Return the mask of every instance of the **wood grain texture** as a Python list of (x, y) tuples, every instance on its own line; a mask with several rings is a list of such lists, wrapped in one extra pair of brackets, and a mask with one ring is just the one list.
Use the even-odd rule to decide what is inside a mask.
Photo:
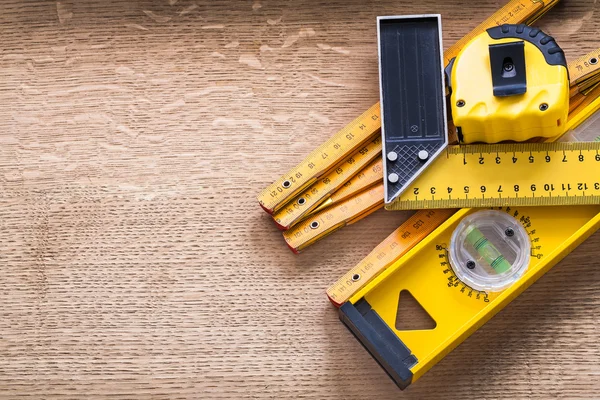
[[(348, 1), (115, 1), (5, 1), (0, 2), (0, 305), (0, 398), (282, 398), (395, 399), (598, 397), (600, 390), (598, 316), (600, 309), (600, 270), (597, 265), (600, 234), (588, 241), (402, 394), (338, 319), (324, 295), (325, 288), (357, 262), (410, 214), (379, 212), (295, 257), (286, 247), (279, 232), (254, 200), (257, 193), (378, 99), (375, 16), (380, 15), (438, 12), (443, 15), (446, 48), (505, 2), (483, 0), (465, 13), (465, 1), (374, 2)], [(593, 0), (566, 0), (538, 24), (558, 39), (570, 60), (598, 46), (598, 7)]]

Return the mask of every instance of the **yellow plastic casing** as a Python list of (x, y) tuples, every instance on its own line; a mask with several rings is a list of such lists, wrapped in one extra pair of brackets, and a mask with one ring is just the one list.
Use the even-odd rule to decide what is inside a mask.
[[(569, 80), (568, 71), (565, 66), (548, 64), (541, 50), (530, 42), (524, 40), (524, 49), (526, 65), (527, 92), (525, 94), (502, 97), (494, 97), (489, 51), (489, 45), (522, 41), (515, 38), (494, 39), (486, 31), (472, 40), (459, 54), (455, 60), (451, 73), (451, 83), (452, 93), (451, 97), (452, 115), (455, 126), (460, 128), (463, 143), (496, 143), (507, 140), (522, 141), (537, 137), (556, 137), (565, 132), (569, 108)], [(542, 104), (548, 105), (547, 109), (543, 111)]]

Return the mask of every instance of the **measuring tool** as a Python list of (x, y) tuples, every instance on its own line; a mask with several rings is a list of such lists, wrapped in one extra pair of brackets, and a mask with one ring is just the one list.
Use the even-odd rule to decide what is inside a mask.
[[(538, 137), (555, 137), (564, 133), (569, 107), (569, 76), (563, 51), (552, 38), (539, 30), (523, 24), (505, 24), (488, 29), (471, 39), (448, 64), (446, 71), (453, 121), (459, 141), (466, 143), (482, 142), (495, 143), (505, 140), (523, 141)], [(441, 32), (440, 16), (378, 17), (379, 60), (382, 118), (385, 188), (385, 205), (389, 204), (399, 197), (413, 182), (439, 155), (448, 144), (446, 118), (445, 86), (439, 48)]]
[(280, 209), (291, 199), (331, 170), (342, 160), (353, 153), (378, 132), (380, 128), (379, 104), (376, 104), (336, 134), (325, 143), (315, 150), (302, 162), (260, 193), (258, 197), (259, 203), (264, 210), (271, 214)]
[(444, 155), (440, 157), (387, 209), (396, 210), (407, 210), (437, 208), (520, 206), (575, 205), (596, 204), (600, 203), (600, 143), (556, 143), (528, 143), (493, 145), (474, 145), (450, 146)]
[(521, 24), (493, 27), (472, 40), (447, 67), (450, 82), (452, 114), (460, 141), (464, 143), (496, 143), (507, 140), (524, 141), (537, 137), (555, 137), (564, 134), (569, 108), (569, 79), (566, 60), (563, 51), (552, 38), (538, 29)]
[(400, 195), (413, 180), (441, 153), (448, 143), (444, 71), (440, 15), (378, 17), (377, 21), (379, 49), (379, 65), (383, 151), (385, 156), (384, 169), (385, 182), (384, 191), (386, 204)]
[[(310, 214), (319, 212), (354, 195), (373, 184), (380, 182), (383, 176), (380, 157), (373, 162), (374, 168), (367, 167), (353, 178)], [(590, 91), (586, 95), (582, 93), (575, 94), (571, 99), (572, 105), (570, 117), (569, 121), (571, 126), (570, 136), (575, 134), (579, 135), (580, 139), (570, 141), (593, 141), (600, 134), (594, 134), (590, 128), (586, 130), (586, 136), (582, 137), (579, 130), (574, 130), (577, 121), (587, 119), (591, 113), (595, 112), (597, 107), (587, 107), (600, 96), (600, 88)], [(568, 64), (569, 71), (578, 71), (578, 66), (582, 60), (593, 58), (595, 54), (600, 53), (600, 50), (596, 50), (580, 58), (575, 61)], [(347, 219), (356, 221), (356, 216), (363, 215), (363, 211), (354, 209), (347, 215)], [(593, 72), (588, 68), (588, 76), (595, 73), (600, 77), (600, 65), (597, 65)], [(589, 108), (587, 112), (583, 112), (575, 111), (580, 105), (582, 109)], [(574, 81), (572, 87), (576, 87)], [(589, 121), (585, 123), (589, 126)]]
[[(376, 160), (372, 162), (371, 166), (366, 167), (349, 181), (331, 195), (329, 199), (320, 204), (315, 210), (308, 214), (309, 215), (319, 212), (348, 198), (375, 184), (380, 183), (383, 178), (382, 160), (379, 155)], [(578, 112), (574, 112), (579, 106), (586, 107), (594, 100), (600, 96), (600, 86), (595, 86), (592, 90), (588, 89), (584, 92), (575, 91), (570, 100), (570, 122), (577, 114), (577, 119), (587, 119), (588, 115), (584, 115)], [(600, 64), (592, 65), (588, 62), (586, 67), (583, 60), (593, 60), (596, 54), (600, 54), (600, 50), (595, 50), (568, 64), (569, 75), (573, 77), (575, 73), (585, 66), (586, 74), (589, 78), (596, 76), (600, 78)], [(578, 141), (593, 141), (600, 134), (594, 135), (590, 130), (586, 130), (589, 134), (586, 140), (575, 140)], [(577, 81), (571, 81), (571, 88), (577, 89)], [(451, 133), (454, 129), (449, 126), (449, 130)], [(354, 215), (349, 215), (350, 219), (354, 219)], [(591, 107), (592, 114), (595, 109)], [(453, 139), (448, 141), (453, 144)]]
[[(504, 208), (500, 210), (506, 217), (491, 219), (475, 209), (461, 209), (402, 257), (359, 291), (340, 307), (340, 318), (402, 389), (415, 381), (465, 339), (600, 227), (600, 205), (593, 206)], [(401, 293), (409, 292), (435, 322), (435, 328), (424, 330), (403, 330), (406, 322), (398, 311)], [(449, 254), (465, 251), (467, 255), (455, 256)], [(518, 235), (519, 241), (511, 245), (510, 240)], [(561, 215), (559, 228), (556, 224), (556, 215)], [(464, 275), (473, 270), (469, 282)], [(500, 281), (495, 288), (489, 280)]]
[(428, 235), (458, 210), (443, 210), (419, 210), (390, 235), (352, 269), (327, 289), (327, 295), (331, 302), (338, 307), (345, 302), (364, 285), (379, 274)]
[[(377, 204), (376, 209), (382, 207), (384, 203), (375, 203), (353, 202), (349, 201), (343, 209), (335, 205), (330, 208), (325, 207), (310, 214), (305, 221), (304, 225), (296, 226), (284, 233), (285, 240), (292, 249), (305, 249), (308, 245), (313, 244), (324, 237), (324, 227), (320, 226), (310, 230), (311, 235), (299, 234), (296, 231), (305, 229), (310, 222), (312, 217), (324, 219), (334, 219), (343, 226), (342, 221), (348, 221), (357, 222), (374, 211), (372, 204)], [(593, 114), (600, 109), (600, 88), (585, 96), (580, 94), (583, 98), (578, 107), (575, 107), (569, 116), (566, 138), (571, 138), (572, 141), (594, 141), (600, 134), (596, 128), (598, 126), (590, 121), (600, 121), (600, 117)], [(380, 272), (384, 269), (385, 265), (380, 264), (372, 270)], [(364, 279), (360, 279), (361, 286), (366, 283)], [(397, 253), (396, 258), (400, 257), (401, 253)], [(332, 288), (340, 283), (338, 281)], [(328, 289), (328, 295), (332, 294)], [(357, 284), (352, 286), (356, 288)]]
[(337, 204), (377, 184), (381, 184), (383, 175), (382, 159), (378, 156), (377, 158), (353, 177), (339, 189), (334, 192), (328, 199), (324, 201), (314, 210), (309, 213), (308, 217), (329, 207)]
[(367, 165), (381, 153), (381, 138), (376, 135), (370, 142), (346, 159), (333, 170), (302, 192), (283, 208), (273, 214), (273, 218), (276, 224), (280, 229), (287, 230), (294, 224), (300, 221), (305, 216), (317, 207), (328, 197)]
[[(335, 167), (339, 162), (352, 153), (379, 131), (381, 127), (379, 102), (377, 103), (314, 151), (299, 164), (271, 185), (263, 190), (258, 196), (259, 203), (264, 210), (271, 214), (280, 209), (300, 192), (312, 184)], [(465, 44), (469, 42), (471, 38), (491, 27), (507, 23), (524, 23), (529, 24), (534, 22), (552, 8), (559, 0), (546, 1), (534, 0), (512, 0), (451, 47), (444, 54), (444, 63), (455, 57)]]
[[(340, 307), (340, 318), (375, 358), (400, 388), (404, 388), (426, 371), (600, 227), (600, 205), (595, 197), (592, 205), (556, 209), (552, 207), (509, 207), (493, 210), (461, 209), (390, 267), (386, 269)], [(548, 125), (529, 111), (521, 108), (527, 120), (523, 126), (536, 133), (527, 138), (542, 136), (553, 140), (565, 130), (568, 105), (562, 99), (568, 96), (567, 85), (556, 82), (561, 90), (554, 91), (553, 104), (559, 104), (557, 112), (566, 115), (556, 119), (556, 126)], [(412, 330), (406, 327), (405, 317), (399, 311), (406, 293), (415, 299), (433, 322), (433, 327)], [(468, 141), (484, 141), (489, 136), (494, 141), (505, 138), (499, 130), (487, 132), (482, 125), (486, 118), (469, 111), (463, 120), (454, 119), (457, 127), (470, 126)], [(499, 97), (523, 95), (528, 92), (521, 81), (511, 73), (506, 86), (493, 82), (494, 96)], [(524, 57), (523, 44), (512, 43), (510, 58), (504, 53), (498, 59), (504, 62), (498, 73), (522, 69), (520, 57)], [(594, 148), (589, 144), (569, 144), (578, 151), (577, 161), (584, 164), (586, 156), (592, 155), (595, 162), (600, 164), (600, 146)], [(544, 159), (547, 165), (553, 164), (548, 145), (540, 145), (546, 152)], [(507, 133), (521, 134), (513, 121), (508, 121)], [(539, 111), (546, 113), (551, 107), (543, 96)], [(600, 170), (595, 169), (589, 177), (600, 181)], [(535, 163), (534, 151), (529, 148), (528, 163)], [(561, 216), (560, 230), (553, 225), (558, 212)], [(481, 145), (477, 164), (485, 165)], [(561, 163), (569, 164), (565, 148), (561, 148), (563, 157)], [(503, 164), (497, 147), (495, 165)], [(506, 32), (524, 30), (518, 27), (503, 27)], [(517, 164), (516, 150), (513, 144), (512, 164)], [(456, 107), (464, 108), (466, 101), (456, 100)], [(590, 115), (578, 107), (574, 109), (586, 117)], [(437, 189), (431, 185), (430, 195), (436, 195)], [(538, 168), (525, 179), (534, 179)], [(482, 170), (469, 170), (474, 177)], [(546, 191), (553, 192), (553, 184), (548, 184)], [(552, 44), (552, 38), (543, 38), (544, 42)], [(531, 184), (531, 192), (535, 193), (537, 185)], [(585, 181), (578, 189), (587, 190)], [(594, 181), (594, 188), (600, 189), (600, 183)], [(574, 121), (571, 126), (581, 125), (581, 121)], [(569, 171), (580, 176), (583, 171)], [(480, 189), (484, 194), (487, 189), (483, 184)], [(518, 192), (519, 185), (513, 185), (514, 192)], [(565, 66), (563, 61), (551, 65)], [(584, 150), (592, 150), (592, 154), (583, 154)], [(490, 60), (495, 57), (490, 47)], [(360, 281), (360, 274), (351, 276)], [(566, 166), (562, 166), (558, 171), (564, 172)], [(452, 174), (461, 175), (455, 168)], [(527, 36), (538, 36), (530, 31)], [(448, 195), (454, 189), (448, 186)], [(453, 152), (447, 151), (448, 160)], [(467, 164), (464, 152), (463, 165)], [(512, 68), (504, 68), (508, 62)]]
[[(566, 129), (569, 109), (569, 81), (567, 65), (563, 52), (553, 39), (537, 29), (522, 24), (494, 27), (479, 35), (469, 42), (447, 68), (450, 84), (453, 121), (460, 141), (467, 143), (478, 142), (496, 143), (507, 140), (523, 141), (531, 139), (560, 137)], [(537, 174), (533, 180), (517, 161), (524, 151), (531, 153), (528, 158), (531, 171), (538, 148), (517, 148), (504, 145), (469, 147), (459, 146), (447, 151), (445, 160), (439, 163), (429, 158), (418, 171), (412, 166), (419, 158), (413, 154), (419, 149), (427, 156), (429, 145), (424, 136), (413, 144), (415, 150), (399, 160), (398, 169), (408, 163), (408, 169), (403, 177), (401, 192), (385, 198), (386, 210), (402, 209), (518, 205), (548, 205), (593, 204), (599, 201), (598, 193), (585, 194), (599, 186), (594, 182), (589, 190), (587, 183), (576, 182), (574, 186), (582, 191), (572, 191), (570, 181), (560, 185), (557, 193), (553, 181), (539, 182), (541, 189), (536, 198), (537, 185), (535, 179), (545, 177)], [(561, 165), (553, 163), (546, 176), (562, 171), (566, 174), (576, 172), (567, 167), (568, 159), (564, 151)], [(540, 149), (545, 152), (546, 167), (550, 167), (550, 151), (556, 150), (552, 146)], [(467, 155), (472, 151), (479, 153), (478, 162), (467, 163)], [(387, 187), (397, 181), (396, 175), (387, 175)], [(495, 169), (489, 157), (486, 165), (484, 154), (490, 155), (495, 152)], [(461, 156), (463, 162), (459, 172), (457, 160), (456, 156)], [(387, 162), (388, 169), (396, 164), (396, 158)], [(489, 182), (498, 174), (506, 179)], [(507, 162), (507, 156), (508, 152), (512, 152), (512, 164)], [(504, 192), (510, 183), (513, 192)], [(578, 159), (583, 161), (582, 147)], [(412, 92), (413, 96), (419, 94), (418, 88)], [(438, 130), (435, 125), (431, 129), (435, 134)], [(482, 193), (475, 193), (478, 187)], [(403, 109), (399, 104), (395, 109)], [(516, 177), (524, 177), (523, 182)], [(519, 193), (522, 187), (526, 192)], [(527, 186), (521, 186), (531, 180)], [(475, 180), (468, 179), (477, 176)]]
[[(344, 227), (360, 220), (383, 206), (383, 185), (379, 184), (360, 193), (334, 206), (312, 215), (290, 230), (283, 233), (284, 238), (289, 247), (294, 253), (298, 253), (315, 242)], [(349, 210), (355, 210), (360, 208), (360, 214), (349, 213)], [(348, 219), (348, 215), (353, 215), (349, 218)]]
[[(472, 39), (446, 67), (448, 78), (453, 121), (459, 140), (464, 143), (495, 143), (507, 140), (524, 141), (538, 137), (551, 138), (564, 134), (569, 110), (569, 80), (567, 66), (563, 51), (552, 38), (539, 30), (523, 25), (505, 25), (490, 28)], [(411, 187), (416, 179), (434, 164), (435, 160), (447, 145), (445, 120), (444, 82), (439, 73), (440, 57), (436, 57), (438, 31), (427, 16), (424, 20), (407, 17), (409, 19), (380, 20), (380, 77), (382, 96), (382, 132), (384, 153), (387, 159), (384, 165), (386, 209), (393, 209), (390, 205)], [(425, 42), (434, 44), (425, 47)]]

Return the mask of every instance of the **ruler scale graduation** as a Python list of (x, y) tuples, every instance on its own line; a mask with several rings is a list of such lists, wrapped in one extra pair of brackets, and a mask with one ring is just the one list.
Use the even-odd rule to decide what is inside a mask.
[(600, 143), (575, 143), (557, 142), (555, 143), (528, 143), (493, 145), (474, 145), (452, 146), (409, 186), (408, 190), (393, 203), (392, 210), (406, 210), (440, 208), (521, 206), (577, 205), (600, 204)]

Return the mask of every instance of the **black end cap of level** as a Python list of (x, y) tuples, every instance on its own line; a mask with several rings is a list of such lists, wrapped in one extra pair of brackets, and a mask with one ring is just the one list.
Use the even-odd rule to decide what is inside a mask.
[(349, 302), (344, 303), (339, 309), (339, 315), (341, 320), (357, 338), (388, 374), (400, 389), (405, 389), (412, 381), (413, 374), (409, 369), (419, 361), (371, 307), (365, 299), (361, 299), (354, 305)]

